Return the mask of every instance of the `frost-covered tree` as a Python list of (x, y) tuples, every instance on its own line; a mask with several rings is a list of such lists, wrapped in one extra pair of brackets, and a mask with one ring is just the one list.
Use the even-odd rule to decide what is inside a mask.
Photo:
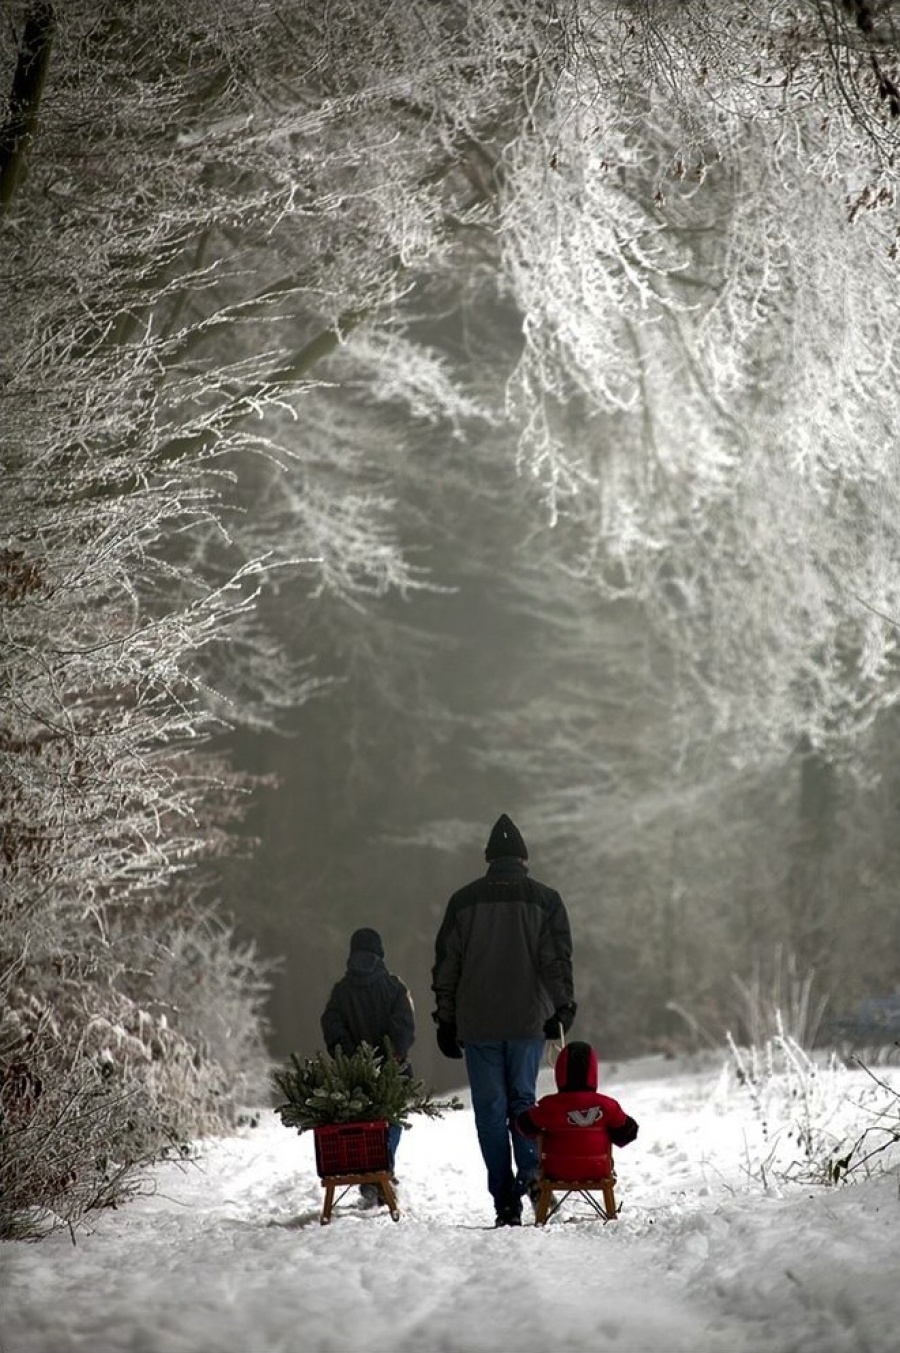
[[(0, 137), (3, 273), (2, 678), (6, 695), (0, 747), (4, 780), (2, 996), (4, 1226), (29, 1203), (70, 1218), (112, 1196), (132, 1162), (180, 1133), (215, 1124), (241, 1093), (240, 1061), (206, 1027), (218, 1008), (241, 1012), (223, 1023), (258, 1062), (260, 981), (252, 960), (217, 937), (205, 910), (202, 865), (215, 858), (244, 786), (205, 753), (210, 737), (230, 719), (270, 723), (314, 688), (305, 663), (284, 664), (256, 601), (279, 567), (308, 578), (308, 589), (352, 602), (416, 584), (397, 542), (390, 460), (321, 388), (367, 386), (370, 405), (398, 400), (416, 421), (465, 419), (478, 412), (428, 345), (409, 342), (400, 312), (423, 267), (451, 271), (453, 249), (470, 262), (489, 217), (494, 138), (525, 91), (548, 18), (539, 4), (495, 18), (492, 7), (390, 5), (374, 14), (360, 7), (209, 0), (197, 5), (64, 0), (13, 5), (0, 70), (10, 101)], [(199, 985), (213, 1011), (184, 994)], [(30, 1167), (51, 1123), (51, 1146)]]
[(584, 563), (605, 595), (639, 597), (680, 658), (679, 693), (685, 710), (699, 704), (740, 763), (776, 758), (801, 741), (826, 756), (838, 753), (897, 696), (896, 620), (900, 612), (900, 542), (896, 530), (898, 357), (895, 297), (898, 229), (893, 161), (899, 135), (892, 81), (899, 57), (893, 5), (709, 5), (700, 1), (677, 6), (647, 3), (582, 6), (585, 27), (560, 79), (536, 105), (532, 128), (510, 147), (501, 236), (509, 276), (524, 317), (525, 350), (511, 389), (524, 428), (521, 456), (544, 483), (552, 509), (582, 532)]
[[(356, 366), (355, 341), (404, 316), (408, 369), (414, 369), (424, 339), (414, 320), (442, 308), (465, 333), (466, 381), (495, 421), (491, 445), (505, 457), (517, 438), (519, 470), (539, 489), (552, 530), (543, 530), (526, 493), (514, 500), (521, 524), (505, 537), (512, 553), (525, 541), (536, 566), (527, 599), (502, 577), (503, 557), (483, 545), (497, 521), (452, 494), (454, 461), (443, 455), (440, 513), (477, 541), (484, 589), (542, 620), (547, 665), (488, 630), (497, 666), (476, 694), (486, 708), (454, 723), (475, 730), (475, 768), (489, 764), (515, 776), (543, 828), (581, 860), (586, 930), (596, 909), (590, 879), (614, 866), (623, 904), (643, 889), (633, 922), (617, 925), (642, 976), (666, 994), (667, 934), (681, 898), (684, 981), (711, 976), (757, 927), (818, 959), (832, 911), (817, 905), (828, 838), (830, 760), (865, 757), (863, 734), (896, 698), (897, 555), (893, 426), (895, 418), (893, 148), (897, 133), (891, 91), (896, 54), (891, 8), (820, 5), (613, 4), (547, 6), (520, 95), (464, 160), (480, 211), (462, 236), (446, 221), (441, 250), (411, 259), (415, 288), (366, 322), (317, 369), (340, 393), (361, 392), (353, 427), (374, 387), (399, 412), (410, 387), (377, 385)], [(648, 666), (628, 675), (609, 636), (619, 600)], [(780, 847), (756, 870), (765, 816), (760, 784), (779, 807)], [(458, 819), (414, 836), (451, 847), (482, 828)], [(405, 503), (425, 501), (414, 458), (394, 467)], [(335, 391), (320, 390), (314, 405), (330, 438)], [(647, 757), (629, 756), (619, 731), (637, 727)], [(483, 340), (502, 314), (509, 326), (490, 350)], [(353, 752), (378, 766), (374, 734)], [(413, 420), (398, 440), (411, 443), (424, 434)], [(604, 914), (592, 929), (609, 940)]]
[[(270, 727), (308, 698), (322, 675), (304, 627), (327, 606), (351, 658), (372, 654), (372, 600), (413, 594), (426, 578), (404, 548), (440, 509), (427, 439), (498, 428), (496, 455), (516, 444), (565, 545), (540, 538), (549, 569), (577, 567), (599, 594), (642, 607), (673, 670), (673, 718), (659, 745), (716, 749), (738, 767), (772, 759), (799, 742), (826, 759), (896, 697), (895, 372), (893, 288), (894, 5), (803, 0), (766, 6), (533, 0), (332, 5), (324, 0), (134, 0), (15, 0), (0, 41), (0, 81), (10, 100), (0, 128), (3, 480), (0, 502), (2, 631), (5, 920), (0, 980), (11, 1012), (0, 1049), (11, 1077), (4, 1131), (32, 1131), (49, 1085), (87, 1098), (110, 1063), (149, 1096), (148, 1124), (199, 1048), (215, 1045), (196, 1002), (178, 1012), (173, 994), (209, 960), (223, 1004), (242, 1000), (248, 1030), (259, 995), (247, 958), (210, 933), (201, 866), (215, 859), (245, 786), (206, 753), (210, 736), (232, 721)], [(222, 1047), (182, 1102), (216, 1100)], [(288, 656), (276, 634), (285, 598), (298, 609)], [(383, 695), (399, 711), (402, 665), (382, 676)], [(582, 754), (579, 763), (593, 795), (604, 776)], [(573, 803), (561, 748), (557, 803)], [(47, 1175), (61, 1205), (68, 1166)], [(75, 1082), (58, 1082), (59, 1066), (78, 1065)], [(174, 1127), (202, 1122), (202, 1104)]]

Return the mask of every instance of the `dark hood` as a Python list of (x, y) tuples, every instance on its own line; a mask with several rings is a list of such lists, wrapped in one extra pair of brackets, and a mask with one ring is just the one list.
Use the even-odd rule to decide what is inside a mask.
[(350, 953), (347, 963), (347, 976), (355, 982), (367, 983), (375, 980), (387, 971), (384, 960), (375, 953), (364, 950), (355, 950)]
[(560, 1052), (555, 1064), (555, 1077), (557, 1086), (560, 1091), (596, 1091), (599, 1079), (599, 1063), (597, 1055), (592, 1046), (584, 1042), (575, 1041), (566, 1045)]

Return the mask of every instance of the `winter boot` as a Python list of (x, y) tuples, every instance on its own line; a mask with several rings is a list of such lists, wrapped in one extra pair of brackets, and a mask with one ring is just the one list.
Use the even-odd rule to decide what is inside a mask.
[(516, 1227), (521, 1226), (521, 1200), (517, 1200), (497, 1205), (496, 1210), (495, 1227)]

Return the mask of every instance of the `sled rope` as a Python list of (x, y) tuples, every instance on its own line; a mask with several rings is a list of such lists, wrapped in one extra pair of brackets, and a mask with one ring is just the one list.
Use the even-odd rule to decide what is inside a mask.
[(554, 1066), (557, 1058), (566, 1045), (565, 1031), (560, 1023), (558, 1023), (559, 1038), (555, 1040), (548, 1040), (546, 1048), (546, 1061), (549, 1066)]

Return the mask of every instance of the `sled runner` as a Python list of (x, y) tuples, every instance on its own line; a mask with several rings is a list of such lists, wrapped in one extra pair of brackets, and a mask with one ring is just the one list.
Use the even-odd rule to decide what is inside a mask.
[(400, 1213), (389, 1166), (387, 1141), (388, 1125), (383, 1119), (371, 1122), (321, 1125), (314, 1129), (317, 1170), (326, 1192), (320, 1222), (323, 1226), (330, 1221), (334, 1207), (352, 1186), (370, 1185), (377, 1189), (394, 1221), (399, 1221)]

